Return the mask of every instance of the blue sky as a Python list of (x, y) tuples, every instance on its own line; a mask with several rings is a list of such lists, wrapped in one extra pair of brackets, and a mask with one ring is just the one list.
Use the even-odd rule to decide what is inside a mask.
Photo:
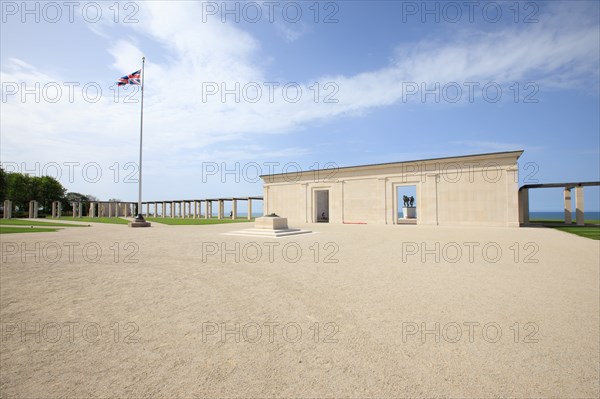
[[(345, 1), (341, 2), (226, 2), (232, 13), (223, 14), (224, 2), (161, 1), (141, 2), (75, 2), (71, 14), (65, 3), (27, 2), (27, 13), (20, 2), (2, 1), (0, 72), (2, 81), (1, 156), (5, 169), (57, 176), (68, 189), (107, 199), (137, 200), (136, 167), (139, 133), (139, 92), (124, 102), (131, 89), (121, 89), (116, 100), (115, 80), (140, 68), (142, 55), (146, 56), (144, 155), (144, 200), (262, 195), (262, 188), (254, 170), (282, 172), (334, 164), (342, 166), (522, 149), (519, 184), (600, 180), (599, 2), (475, 2), (472, 10), (462, 2)], [(551, 191), (532, 194), (532, 210), (562, 210), (562, 193)], [(600, 210), (599, 189), (586, 189), (586, 210)], [(222, 87), (239, 94), (239, 102), (233, 94), (221, 97)]]

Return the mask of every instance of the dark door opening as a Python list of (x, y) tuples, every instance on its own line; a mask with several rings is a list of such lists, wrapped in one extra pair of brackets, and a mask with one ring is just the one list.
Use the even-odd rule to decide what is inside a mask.
[(329, 190), (319, 190), (315, 192), (315, 199), (316, 221), (319, 223), (329, 223)]

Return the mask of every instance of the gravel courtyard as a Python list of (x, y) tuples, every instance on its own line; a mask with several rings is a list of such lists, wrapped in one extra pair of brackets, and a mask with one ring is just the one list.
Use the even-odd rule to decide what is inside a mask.
[(339, 225), (293, 225), (316, 232), (312, 234), (276, 239), (228, 236), (221, 233), (252, 227), (248, 224), (200, 226), (170, 226), (155, 224), (150, 229), (133, 229), (120, 225), (96, 224), (89, 228), (68, 228), (55, 233), (1, 235), (2, 257), (0, 272), (0, 315), (1, 321), (0, 396), (4, 398), (65, 397), (400, 397), (599, 397), (600, 242), (550, 229), (536, 228), (457, 228), (413, 226)]

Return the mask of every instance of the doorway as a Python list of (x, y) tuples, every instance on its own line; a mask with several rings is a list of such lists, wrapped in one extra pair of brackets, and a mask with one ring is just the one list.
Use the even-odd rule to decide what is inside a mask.
[(396, 218), (397, 224), (417, 224), (417, 189), (416, 185), (398, 185), (396, 188), (396, 206), (397, 212), (395, 216)]
[(315, 193), (315, 208), (314, 208), (316, 212), (315, 219), (317, 223), (329, 223), (329, 190), (316, 190)]

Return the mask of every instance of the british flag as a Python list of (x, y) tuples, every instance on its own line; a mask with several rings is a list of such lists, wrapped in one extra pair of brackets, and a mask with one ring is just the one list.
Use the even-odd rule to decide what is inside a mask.
[(118, 86), (123, 86), (128, 84), (135, 85), (141, 85), (141, 70), (132, 73), (126, 76), (121, 77), (117, 83)]

